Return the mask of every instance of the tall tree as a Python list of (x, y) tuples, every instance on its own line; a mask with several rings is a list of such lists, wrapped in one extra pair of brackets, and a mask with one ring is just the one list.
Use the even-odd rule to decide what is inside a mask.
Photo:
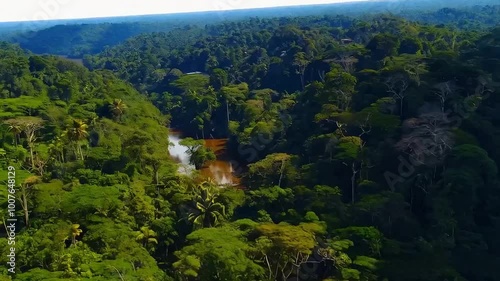
[(188, 235), (186, 239), (188, 244), (179, 251), (175, 253), (178, 259), (173, 265), (174, 269), (179, 272), (183, 280), (215, 280), (228, 281), (239, 280), (243, 281), (264, 280), (264, 269), (252, 257), (253, 247), (246, 240), (245, 233), (236, 227), (231, 225), (226, 225), (222, 227), (201, 229), (195, 231)]
[(213, 183), (207, 182), (202, 182), (195, 191), (195, 197), (194, 201), (196, 210), (188, 216), (188, 220), (192, 222), (195, 228), (213, 227), (221, 223), (221, 222), (225, 217), (225, 207), (219, 200), (219, 192), (217, 188)]
[(14, 127), (20, 129), (25, 135), (28, 145), (30, 152), (30, 158), (31, 168), (35, 171), (34, 150), (34, 146), (37, 139), (37, 133), (42, 127), (43, 129), (44, 120), (38, 117), (24, 116), (26, 117), (20, 117), (13, 119), (6, 120), (5, 123), (9, 125), (9, 127)]
[(314, 248), (317, 244), (315, 236), (323, 231), (322, 227), (314, 223), (305, 223), (297, 226), (285, 224), (264, 223), (255, 228), (260, 235), (256, 240), (255, 250), (257, 257), (261, 258), (267, 268), (268, 280), (287, 280), (293, 273), (299, 278), (298, 271), (302, 264), (306, 262), (313, 252)]
[(362, 139), (357, 136), (344, 136), (346, 137), (341, 137), (337, 146), (337, 153), (334, 158), (339, 161), (344, 165), (348, 167), (351, 171), (350, 183), (351, 195), (351, 201), (354, 205), (355, 200), (356, 186), (356, 180), (361, 168), (360, 166), (361, 162), (362, 149), (364, 144)]
[(24, 214), (25, 224), (27, 228), (30, 228), (30, 218), (29, 220), (31, 210), (30, 209), (30, 203), (31, 205), (30, 199), (31, 199), (34, 187), (36, 184), (41, 182), (41, 179), (37, 176), (31, 176), (24, 180), (24, 181), (20, 186), (21, 196), (18, 198), (20, 202)]
[(81, 141), (86, 140), (89, 135), (88, 130), (87, 132), (88, 126), (84, 121), (77, 119), (73, 119), (70, 126), (65, 132), (66, 135), (69, 141), (72, 142), (75, 148), (75, 151), (77, 155), (77, 158), (80, 157), (80, 160), (84, 160), (84, 157), (81, 145)]
[(142, 226), (139, 231), (136, 232), (136, 241), (140, 242), (144, 248), (148, 249), (149, 250), (153, 248), (154, 246), (158, 244), (157, 235), (157, 233), (146, 226)]
[(403, 116), (403, 109), (404, 101), (408, 93), (407, 91), (409, 84), (408, 85), (408, 80), (402, 75), (395, 75), (390, 77), (386, 80), (385, 84), (387, 87), (387, 92), (391, 94), (392, 94), (394, 99), (399, 100), (400, 107), (399, 108), (399, 112), (401, 119)]
[(109, 106), (114, 118), (117, 120), (121, 120), (121, 119), (127, 108), (127, 105), (120, 99), (114, 99), (112, 103)]
[(72, 224), (71, 227), (70, 233), (72, 241), (72, 244), (73, 246), (76, 245), (76, 238), (81, 235), (83, 231), (80, 229), (80, 225), (78, 224)]
[(310, 63), (311, 61), (308, 57), (306, 53), (302, 52), (300, 52), (294, 55), (293, 65), (297, 67), (296, 72), (299, 75), (301, 83), (302, 91), (305, 87), (305, 71)]

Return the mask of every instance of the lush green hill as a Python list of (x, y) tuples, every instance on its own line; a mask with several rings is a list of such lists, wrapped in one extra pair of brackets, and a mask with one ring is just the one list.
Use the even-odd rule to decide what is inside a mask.
[[(142, 204), (148, 204), (149, 197), (144, 197), (144, 190), (158, 172), (174, 175), (175, 165), (169, 160), (166, 120), (156, 108), (127, 83), (118, 79), (108, 71), (91, 72), (81, 66), (53, 57), (44, 57), (25, 54), (16, 47), (2, 43), (0, 54), (0, 87), (1, 91), (0, 108), (1, 137), (0, 144), (0, 165), (1, 181), (7, 184), (8, 165), (14, 167), (17, 192), (13, 195), (24, 203), (16, 204), (16, 211), (20, 216), (16, 230), (16, 280), (52, 280), (77, 276), (94, 276), (95, 280), (114, 280), (116, 272), (108, 269), (114, 267), (131, 278), (148, 278), (152, 280), (162, 280), (164, 274), (157, 266), (156, 262), (135, 238), (146, 218), (138, 216), (137, 200), (145, 200)], [(7, 208), (7, 188), (3, 188), (1, 194), (2, 213), (5, 219)], [(9, 246), (6, 239), (1, 239), (2, 249), (2, 263), (6, 264), (6, 257)], [(78, 236), (82, 228), (86, 235)], [(3, 265), (2, 274), (8, 273)]]
[(19, 43), (21, 47), (38, 54), (66, 55), (72, 57), (81, 57), (85, 54), (94, 54), (100, 52), (107, 46), (112, 46), (122, 42), (129, 38), (142, 33), (157, 32), (167, 31), (179, 26), (169, 22), (163, 22), (162, 24), (158, 23), (113, 23), (91, 24), (67, 25), (57, 25), (46, 29), (20, 34), (12, 37), (10, 41)]

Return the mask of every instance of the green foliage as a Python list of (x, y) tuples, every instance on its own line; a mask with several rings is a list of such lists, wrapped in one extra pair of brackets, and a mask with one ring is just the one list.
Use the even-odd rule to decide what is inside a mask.
[[(0, 42), (0, 182), (8, 186), (8, 165), (16, 168), (16, 201), (8, 202), (8, 188), (0, 192), (1, 222), (5, 228), (9, 202), (16, 207), (16, 280), (290, 280), (307, 273), (310, 280), (430, 280), (497, 280), (500, 257), (500, 198), (498, 173), (500, 132), (499, 65), (500, 29), (485, 30), (480, 27), (495, 25), (497, 5), (406, 14), (420, 22), (409, 21), (394, 14), (366, 15), (362, 18), (329, 15), (300, 18), (252, 18), (199, 27), (185, 26), (167, 33), (144, 33), (119, 45), (102, 49), (103, 42), (113, 44), (143, 29), (145, 25), (98, 25), (94, 32), (86, 26), (60, 26), (34, 33), (35, 41), (44, 43), (36, 48), (54, 53), (70, 51), (76, 55), (104, 50), (98, 55), (84, 57), (86, 67), (48, 55), (39, 56), (25, 53), (20, 48)], [(186, 155), (198, 171), (182, 172), (169, 154), (169, 127), (182, 131)], [(237, 186), (228, 186), (207, 177), (210, 172), (218, 178), (216, 163), (227, 161), (230, 171), (241, 180)], [(8, 239), (1, 239), (1, 273), (7, 273)], [(61, 31), (48, 45), (46, 35)], [(104, 37), (107, 29), (121, 31)]]
[(214, 152), (210, 149), (204, 146), (204, 140), (195, 140), (191, 138), (185, 138), (179, 143), (182, 145), (187, 147), (190, 159), (190, 163), (196, 167), (196, 169), (200, 169), (204, 166), (207, 161), (211, 161), (216, 159)]
[[(20, 64), (18, 72), (9, 73), (15, 84), (7, 90), (1, 105), (3, 123), (1, 130), (2, 181), (7, 182), (7, 164), (16, 167), (15, 173), (18, 202), (16, 206), (20, 220), (17, 228), (16, 253), (19, 258), (19, 280), (74, 280), (84, 278), (92, 278), (96, 280), (120, 280), (121, 273), (137, 280), (162, 280), (166, 277), (147, 250), (151, 250), (151, 231), (146, 243), (136, 243), (133, 229), (140, 229), (146, 217), (156, 218), (154, 207), (145, 194), (143, 185), (137, 184), (141, 177), (153, 179), (153, 173), (161, 167), (172, 163), (164, 149), (167, 144), (167, 130), (164, 126), (164, 118), (159, 111), (131, 87), (108, 72), (91, 72), (82, 67), (51, 57), (26, 56), (8, 48), (2, 48), (0, 62), (9, 64), (11, 59), (20, 61), (27, 60), (30, 64)], [(141, 134), (160, 146), (147, 145), (143, 150), (135, 150), (134, 157), (143, 161), (135, 178), (126, 176), (129, 152), (123, 145), (131, 138), (131, 128), (142, 129)], [(32, 81), (36, 89), (23, 85), (23, 81)], [(7, 203), (7, 194), (2, 191), (3, 202)]]
[(197, 230), (187, 236), (188, 241), (188, 245), (175, 253), (179, 260), (173, 264), (174, 268), (180, 272), (182, 276), (191, 277), (196, 277), (202, 280), (207, 280), (213, 276), (218, 276), (218, 280), (235, 280), (236, 277), (240, 280), (261, 280), (264, 274), (264, 269), (246, 255), (253, 250), (251, 246), (246, 243), (242, 232), (230, 226), (225, 226), (220, 228), (210, 228)]
[(194, 204), (196, 208), (194, 212), (189, 214), (188, 220), (194, 224), (194, 228), (199, 228), (216, 226), (220, 224), (224, 219), (226, 215), (225, 206), (219, 202), (219, 192), (214, 184), (210, 182), (204, 182), (200, 184), (195, 192), (195, 199)]

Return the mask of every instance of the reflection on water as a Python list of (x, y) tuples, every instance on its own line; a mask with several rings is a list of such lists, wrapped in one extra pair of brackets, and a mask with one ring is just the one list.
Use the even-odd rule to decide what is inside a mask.
[(234, 175), (234, 171), (231, 162), (227, 158), (225, 146), (226, 146), (227, 139), (205, 139), (205, 146), (213, 150), (218, 158), (215, 161), (211, 161), (201, 170), (201, 174), (205, 177), (209, 177), (214, 179), (217, 183), (227, 185), (235, 185), (239, 184), (239, 179)]
[(169, 151), (170, 155), (175, 159), (176, 159), (179, 164), (179, 173), (188, 174), (196, 168), (189, 163), (189, 156), (187, 152), (188, 151), (187, 147), (180, 145), (179, 142), (181, 141), (180, 134), (176, 132), (172, 131), (169, 134), (169, 142), (170, 140)]
[[(226, 159), (225, 148), (227, 140), (225, 139), (205, 139), (205, 146), (213, 150), (218, 158), (214, 161), (209, 162), (200, 170), (202, 177), (211, 178), (220, 185), (239, 185), (239, 180), (233, 173), (234, 171), (231, 162)], [(194, 165), (189, 164), (189, 156), (187, 152), (187, 148), (179, 144), (180, 140), (182, 139), (180, 133), (172, 130), (169, 135), (169, 140), (171, 144), (169, 148), (170, 155), (180, 163), (179, 172), (184, 174), (188, 174), (195, 170)]]

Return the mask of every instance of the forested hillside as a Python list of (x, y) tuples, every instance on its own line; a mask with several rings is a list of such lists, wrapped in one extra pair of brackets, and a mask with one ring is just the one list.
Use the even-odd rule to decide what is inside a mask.
[[(16, 168), (17, 195), (16, 280), (65, 280), (286, 281), (290, 280), (351, 281), (491, 281), (500, 279), (500, 184), (498, 175), (500, 132), (500, 27), (475, 29), (464, 23), (438, 25), (413, 22), (393, 15), (374, 15), (360, 19), (338, 16), (319, 16), (303, 18), (252, 19), (176, 30), (170, 33), (144, 33), (94, 56), (85, 56), (86, 68), (54, 57), (33, 55), (5, 42), (0, 49), (0, 134), (1, 178), (6, 181), (8, 165)], [(191, 138), (184, 141), (197, 171), (215, 158), (213, 152), (203, 146), (205, 138), (228, 138), (227, 147), (235, 173), (242, 179), (239, 187), (222, 186), (198, 173), (182, 174), (168, 152), (168, 127), (176, 128)], [(7, 239), (1, 239), (1, 271), (7, 276), (9, 247)], [(1, 212), (7, 218), (7, 189), (2, 189)]]
[[(243, 21), (248, 18), (257, 16), (261, 19), (267, 19), (281, 17), (286, 18), (302, 16), (310, 16), (323, 17), (323, 15), (336, 16), (338, 15), (363, 18), (374, 13), (388, 13), (424, 23), (441, 24), (458, 26), (459, 28), (476, 30), (497, 25), (500, 23), (498, 2), (491, 0), (476, 1), (472, 4), (467, 1), (454, 1), (452, 9), (447, 1), (421, 1), (388, 1), (387, 0), (357, 3), (345, 3), (329, 5), (294, 7), (283, 7), (253, 10), (209, 12), (191, 14), (132, 17), (124, 17), (120, 23), (117, 19), (102, 19), (86, 20), (84, 24), (71, 23), (61, 24), (39, 30), (29, 31), (20, 31), (9, 36), (1, 34), (2, 26), (0, 22), (0, 37), (13, 43), (19, 43), (21, 47), (38, 54), (45, 54), (62, 55), (81, 59), (85, 55), (94, 55), (109, 47), (119, 44), (130, 38), (142, 33), (165, 32), (187, 28), (203, 28), (208, 24), (212, 25), (218, 23), (228, 21)], [(306, 25), (315, 22), (305, 19), (301, 19)]]
[(18, 35), (12, 36), (12, 41), (20, 44), (20, 46), (38, 54), (68, 55), (71, 57), (81, 57), (86, 54), (93, 54), (98, 53), (103, 50), (106, 46), (112, 46), (122, 42), (129, 38), (143, 33), (152, 32), (161, 32), (180, 27), (182, 27), (171, 22), (166, 22), (162, 24), (146, 23), (114, 23), (92, 24), (70, 25), (58, 25), (42, 30), (32, 32), (22, 33)]

